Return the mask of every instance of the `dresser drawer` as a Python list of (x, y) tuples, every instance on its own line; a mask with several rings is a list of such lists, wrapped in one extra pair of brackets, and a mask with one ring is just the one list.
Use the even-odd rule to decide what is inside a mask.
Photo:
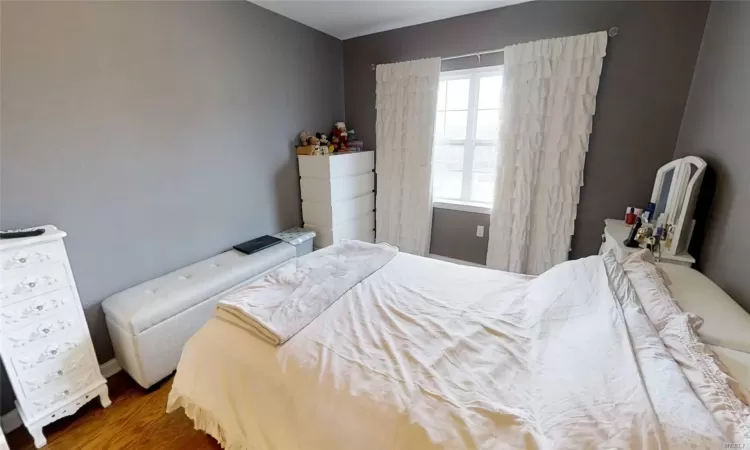
[(61, 263), (57, 263), (49, 265), (25, 269), (7, 271), (2, 273), (2, 278), (0, 284), (0, 306), (4, 307), (66, 286), (70, 285), (65, 265)]
[(303, 177), (300, 180), (300, 184), (301, 196), (303, 201), (312, 201), (329, 203), (332, 202), (360, 197), (374, 191), (375, 183), (374, 173), (373, 172), (358, 175), (327, 179)]
[(16, 249), (10, 250), (0, 253), (0, 271), (7, 271), (19, 269), (33, 269), (49, 263), (59, 262), (61, 263), (65, 261), (66, 255), (63, 243), (60, 241), (56, 241), (36, 245), (32, 245)]
[(61, 383), (63, 379), (71, 377), (73, 373), (79, 370), (88, 370), (95, 367), (88, 351), (80, 351), (72, 354), (70, 358), (63, 358), (55, 364), (46, 364), (20, 378), (21, 386), (23, 390), (24, 394), (27, 398), (35, 398), (43, 393), (46, 388)]
[(75, 301), (72, 291), (68, 286), (55, 291), (40, 295), (5, 307), (0, 310), (0, 320), (4, 333), (20, 328), (58, 313), (63, 307), (74, 303)]
[(96, 382), (102, 379), (97, 368), (90, 366), (74, 370), (69, 375), (54, 382), (44, 388), (35, 396), (22, 402), (24, 405), (24, 412), (30, 415), (35, 415), (42, 414), (52, 409), (59, 407), (65, 402), (75, 398), (78, 393), (90, 387)]
[(332, 228), (328, 228), (320, 227), (314, 224), (305, 223), (304, 227), (315, 231), (316, 235), (314, 239), (314, 244), (317, 249), (336, 244), (342, 240), (349, 239), (360, 240), (371, 243), (374, 239), (375, 218), (373, 211), (357, 218), (339, 224)]
[(302, 201), (303, 222), (309, 224), (313, 224), (321, 228), (332, 228), (341, 223), (353, 219), (371, 212), (375, 209), (375, 194), (371, 192), (362, 196), (346, 200), (324, 203), (326, 202)]
[(75, 305), (63, 307), (58, 315), (37, 321), (31, 324), (13, 331), (3, 332), (3, 351), (7, 353), (14, 354), (22, 352), (26, 352), (30, 349), (48, 342), (57, 341), (63, 337), (69, 335), (74, 326), (82, 327), (87, 325), (82, 324)]
[(54, 342), (42, 342), (39, 344), (30, 346), (22, 352), (11, 356), (11, 360), (16, 373), (22, 376), (32, 376), (39, 371), (49, 370), (53, 370), (64, 365), (67, 360), (73, 359), (77, 359), (79, 354), (86, 354), (90, 352), (87, 346), (88, 340), (87, 336), (79, 330), (71, 329), (69, 333), (58, 336)]
[(301, 177), (324, 178), (333, 178), (363, 174), (372, 172), (375, 166), (374, 161), (374, 151), (365, 151), (363, 152), (357, 152), (323, 155), (308, 156), (302, 155), (298, 155), (299, 167), (299, 173)]

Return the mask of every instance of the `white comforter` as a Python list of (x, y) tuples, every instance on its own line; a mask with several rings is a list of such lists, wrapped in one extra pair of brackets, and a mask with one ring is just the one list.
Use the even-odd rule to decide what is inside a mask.
[(283, 346), (273, 347), (234, 325), (213, 319), (186, 344), (169, 399), (168, 411), (182, 406), (199, 427), (217, 438), (226, 448), (297, 449), (576, 448), (721, 448), (724, 442), (737, 442), (736, 436), (723, 436), (719, 426), (695, 394), (642, 310), (619, 265), (612, 259), (596, 257), (565, 263), (536, 278), (462, 266), (401, 254), (356, 286)]

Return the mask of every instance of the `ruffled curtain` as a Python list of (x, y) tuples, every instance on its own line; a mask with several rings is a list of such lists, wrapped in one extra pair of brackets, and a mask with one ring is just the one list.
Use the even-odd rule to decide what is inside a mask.
[(392, 64), (378, 65), (376, 69), (376, 107), (377, 111), (376, 130), (376, 166), (377, 182), (376, 205), (376, 241), (389, 243), (398, 246), (401, 251), (424, 256), (429, 252), (432, 211), (431, 205), (432, 173), (431, 165), (435, 118), (440, 71), (440, 58), (435, 58)]
[(506, 47), (504, 54), (504, 99), (494, 204), (491, 218), (487, 262), (488, 267), (519, 273), (538, 274), (567, 259), (574, 227), (586, 153), (588, 148), (603, 58), (606, 54), (607, 36), (605, 31), (585, 35), (532, 42)]

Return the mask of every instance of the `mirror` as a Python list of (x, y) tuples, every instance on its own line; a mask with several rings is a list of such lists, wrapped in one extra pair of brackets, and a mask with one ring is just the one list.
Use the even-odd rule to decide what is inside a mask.
[(658, 196), (657, 201), (653, 203), (656, 204), (654, 216), (656, 218), (660, 217), (660, 215), (666, 211), (666, 207), (669, 196), (672, 181), (674, 174), (674, 167), (664, 173), (663, 180)]
[(686, 250), (692, 233), (693, 220), (692, 219), (697, 198), (706, 166), (705, 161), (699, 157), (689, 156), (671, 162), (661, 167), (657, 172), (651, 200), (654, 205), (654, 216), (649, 220), (662, 221), (668, 231), (669, 236), (662, 251), (668, 254), (677, 254)]

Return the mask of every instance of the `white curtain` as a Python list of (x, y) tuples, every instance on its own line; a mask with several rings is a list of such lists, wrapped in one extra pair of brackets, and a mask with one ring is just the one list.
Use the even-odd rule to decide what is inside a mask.
[(487, 262), (488, 267), (520, 273), (538, 274), (567, 259), (574, 227), (586, 153), (588, 148), (603, 58), (606, 54), (607, 36), (605, 31), (585, 35), (527, 43), (506, 47), (504, 54), (504, 100), (494, 204), (491, 218)]
[(392, 64), (378, 65), (376, 69), (376, 164), (377, 182), (376, 205), (376, 240), (398, 246), (401, 251), (423, 256), (428, 254), (429, 249), (432, 214), (431, 198), (432, 180), (432, 159), (434, 126), (440, 71), (440, 58), (435, 58)]

